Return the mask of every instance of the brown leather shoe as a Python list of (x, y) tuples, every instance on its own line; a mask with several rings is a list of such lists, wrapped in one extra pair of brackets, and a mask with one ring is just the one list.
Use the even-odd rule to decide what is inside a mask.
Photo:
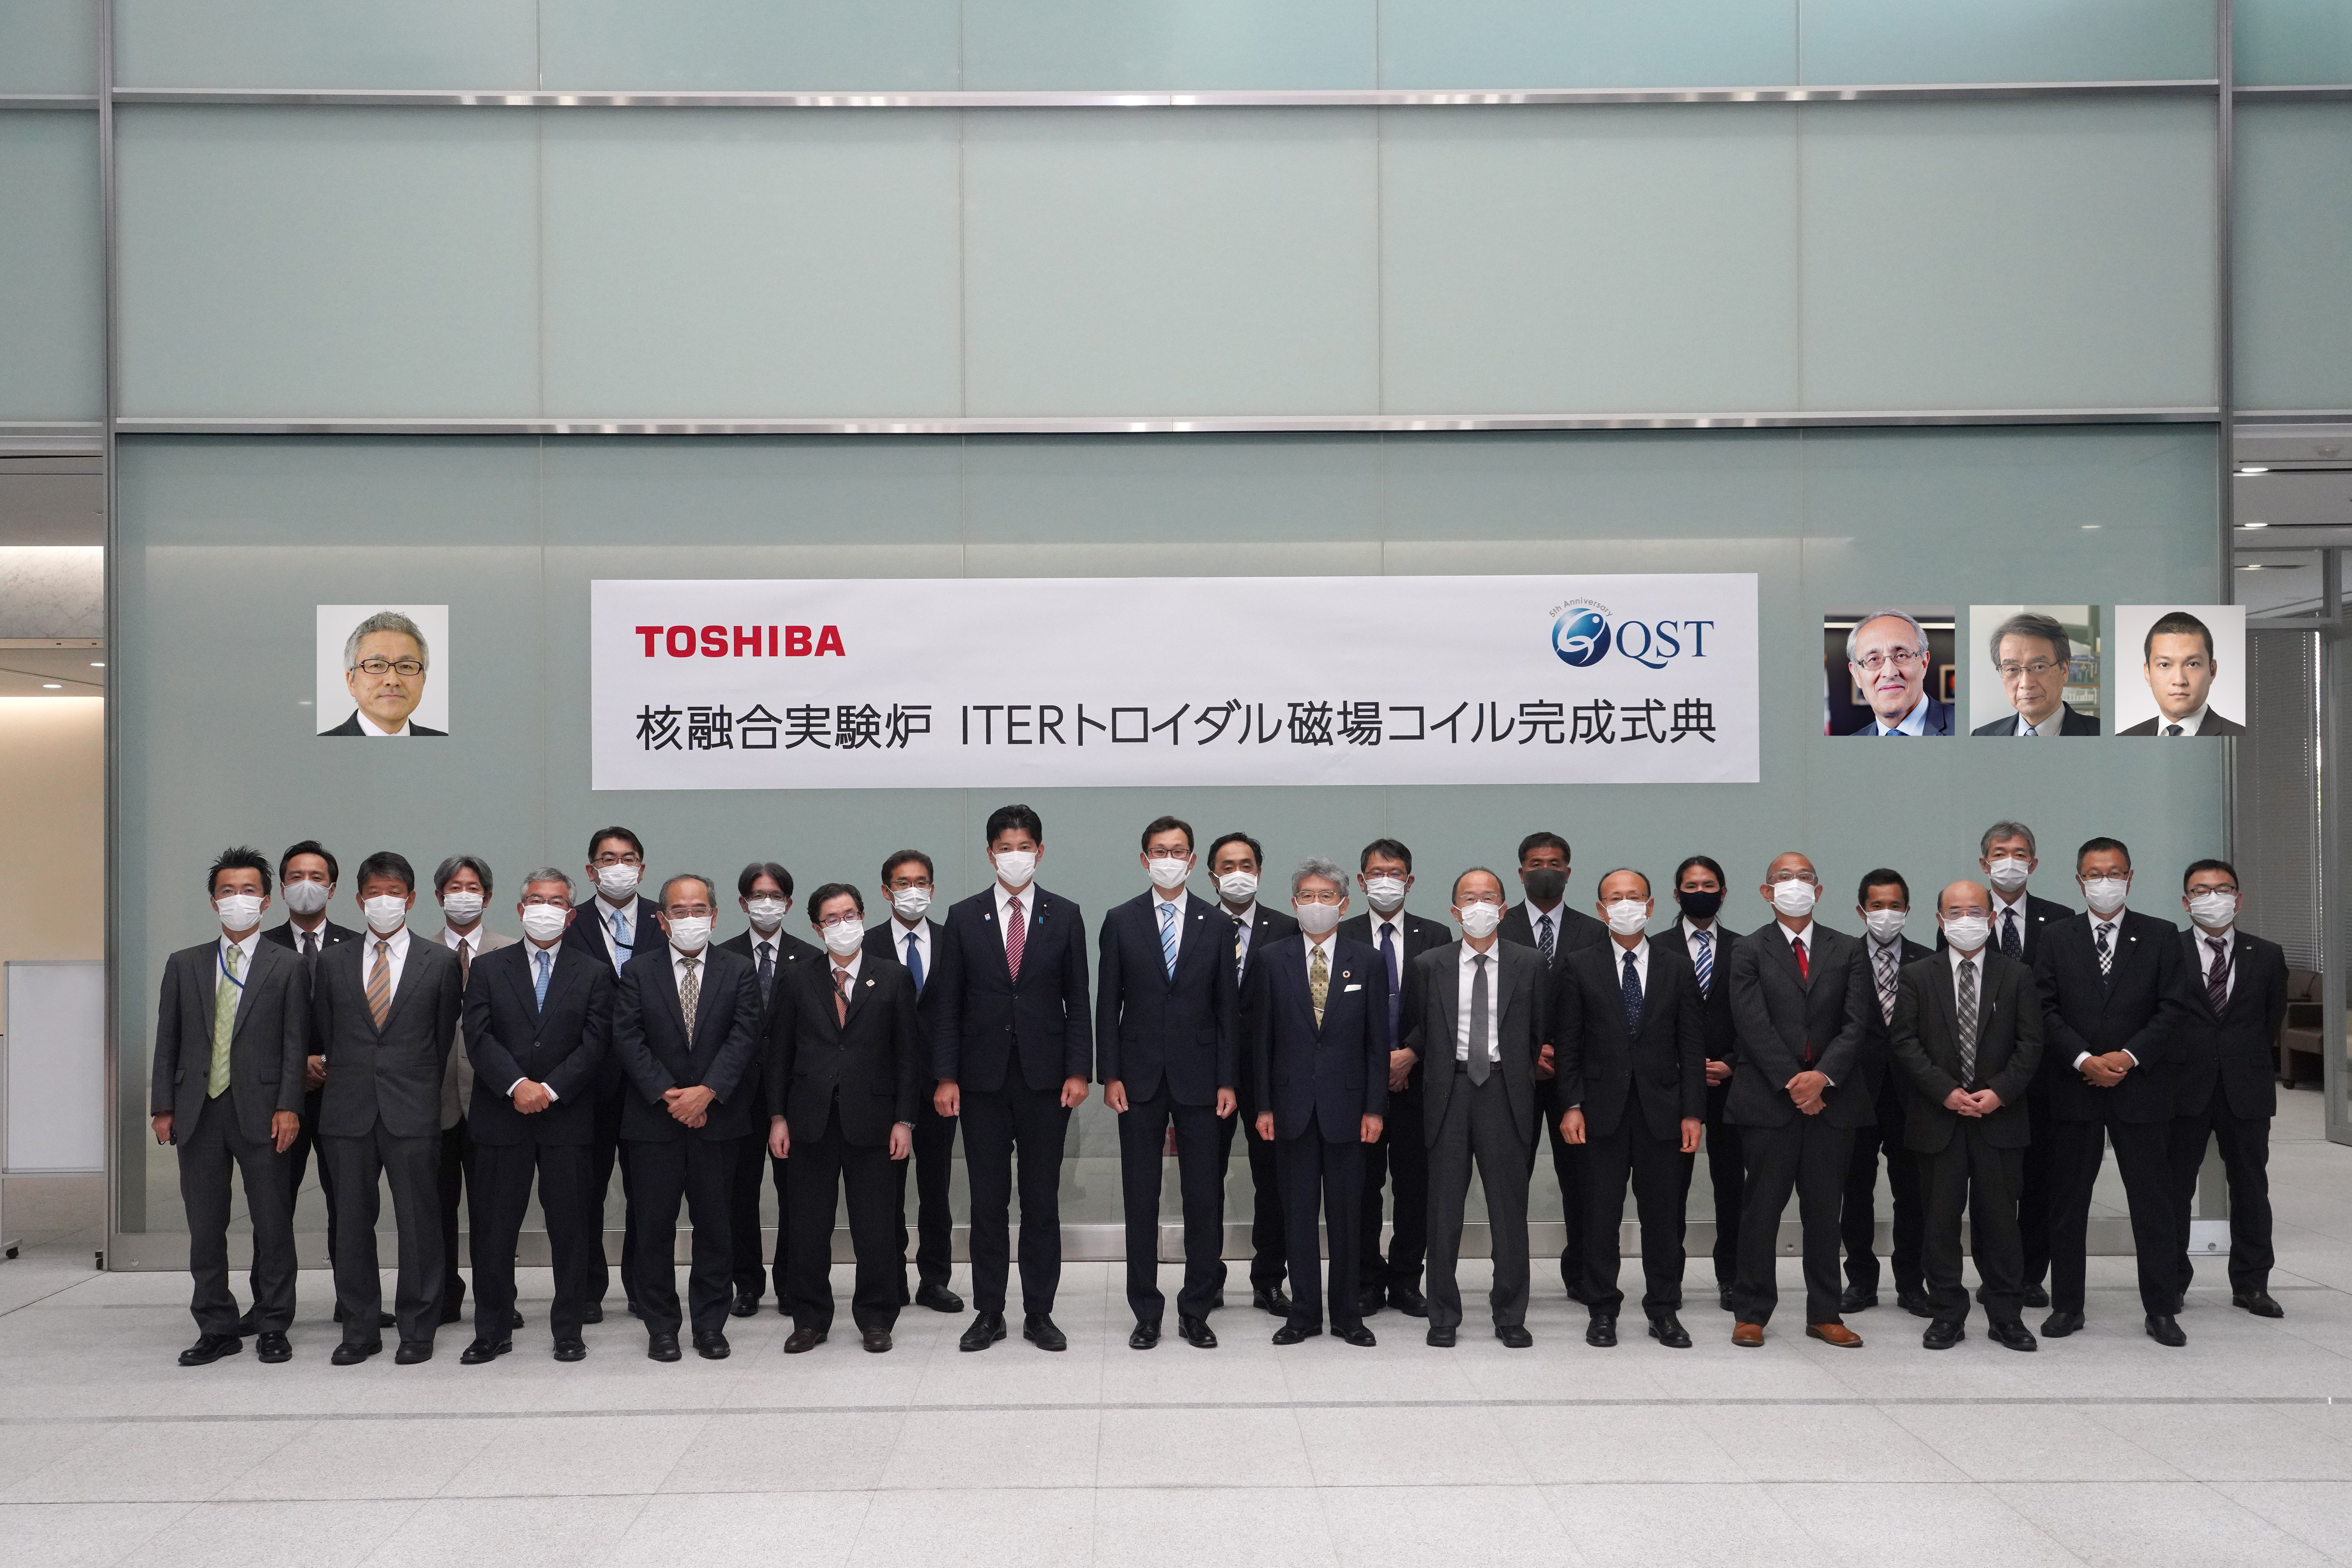
[(1861, 1348), (1864, 1342), (1861, 1337), (1839, 1322), (1808, 1324), (1806, 1331), (1809, 1336), (1838, 1348)]
[(1731, 1342), (1739, 1348), (1760, 1348), (1764, 1342), (1765, 1332), (1763, 1324), (1741, 1321), (1736, 1323)]

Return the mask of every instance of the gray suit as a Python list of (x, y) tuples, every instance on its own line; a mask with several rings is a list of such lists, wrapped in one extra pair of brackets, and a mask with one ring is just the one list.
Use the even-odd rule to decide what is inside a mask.
[(302, 966), (290, 950), (258, 941), (244, 975), (232, 1026), (229, 1086), (216, 1100), (208, 1094), (217, 986), (224, 983), (225, 957), (218, 939), (173, 952), (167, 960), (159, 1000), (151, 1089), (151, 1115), (171, 1112), (190, 1239), (191, 1310), (202, 1334), (229, 1336), (237, 1333), (238, 1313), (229, 1285), (226, 1240), (232, 1208), (231, 1170), (242, 1174), (254, 1237), (255, 1323), (262, 1332), (284, 1332), (294, 1315), (297, 1259), (289, 1158), (277, 1152), (269, 1131), (275, 1111), (300, 1112), (310, 1036)]

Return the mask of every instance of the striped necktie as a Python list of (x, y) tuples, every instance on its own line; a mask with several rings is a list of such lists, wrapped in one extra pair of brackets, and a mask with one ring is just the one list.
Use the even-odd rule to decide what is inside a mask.
[(376, 953), (366, 984), (366, 1000), (376, 1027), (381, 1030), (387, 1022), (392, 1000), (388, 954), (388, 941), (379, 938), (376, 943)]
[(1555, 936), (1551, 914), (1546, 913), (1539, 917), (1537, 933), (1538, 949), (1548, 967), (1552, 963), (1555, 956)]
[(1900, 946), (1874, 942), (1876, 975), (1876, 987), (1884, 1021), (1891, 1026), (1894, 1020), (1898, 993), (1897, 960)]
[(1025, 946), (1026, 924), (1022, 900), (1017, 897), (1010, 900), (1005, 929), (1004, 950), (1010, 977), (1017, 982)]
[(216, 983), (212, 1058), (207, 1080), (207, 1097), (218, 1097), (229, 1088), (232, 1042), (235, 1018), (243, 985), (238, 977), (242, 963), (242, 950), (233, 945), (226, 947), (220, 981)]
[(1958, 969), (1957, 1001), (1957, 1035), (1963, 1088), (1972, 1086), (1976, 1080), (1976, 1051), (1979, 1007), (1976, 960), (1970, 958), (1962, 960)]
[(1713, 949), (1714, 942), (1712, 931), (1700, 931), (1694, 933), (1696, 951), (1694, 956), (1697, 985), (1703, 996), (1710, 994), (1714, 961)]
[(2210, 1007), (2217, 1016), (2223, 1013), (2227, 1005), (2229, 994), (2230, 966), (2228, 951), (2221, 938), (2208, 937), (2206, 942), (2213, 955), (2206, 975), (2206, 993)]
[(1175, 922), (1175, 906), (1171, 900), (1159, 900), (1160, 937), (1164, 970), (1172, 984), (1178, 950)]
[(541, 948), (536, 953), (535, 1001), (538, 1006), (543, 1010), (550, 980), (551, 960), (550, 951)]
[(2102, 923), (2095, 928), (2095, 945), (2101, 975), (2104, 980), (2111, 975), (2114, 955), (2111, 941), (2112, 923)]

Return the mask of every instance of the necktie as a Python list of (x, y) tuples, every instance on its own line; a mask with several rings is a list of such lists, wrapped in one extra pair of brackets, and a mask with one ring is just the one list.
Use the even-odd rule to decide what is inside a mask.
[(1710, 994), (1713, 965), (1713, 936), (1710, 930), (1694, 932), (1696, 944), (1695, 965), (1698, 987), (1703, 996)]
[(460, 963), (461, 980), (461, 993), (469, 983), (470, 973), (470, 959), (472, 945), (470, 942), (460, 940), (457, 950)]
[(1006, 923), (1005, 955), (1010, 976), (1017, 982), (1025, 944), (1025, 919), (1021, 900), (1016, 897), (1011, 900)]
[(1399, 963), (1393, 924), (1383, 924), (1381, 938), (1381, 949), (1389, 982), (1388, 1007), (1392, 1047), (1397, 1042), (1402, 1001)]
[(615, 972), (619, 972), (634, 951), (625, 921), (624, 915), (616, 911), (611, 917)]
[(1963, 1087), (1971, 1086), (1976, 1082), (1976, 1050), (1979, 1014), (1976, 961), (1971, 958), (1963, 960), (1958, 966), (1956, 1002), (1958, 1043)]
[(2095, 945), (2102, 979), (2107, 978), (2111, 973), (2113, 958), (2113, 951), (2109, 942), (2113, 924), (2102, 924), (2096, 927)]
[(1489, 1028), (1489, 995), (1486, 966), (1489, 955), (1476, 952), (1474, 956), (1474, 978), (1471, 991), (1469, 1037), (1465, 1051), (1467, 1073), (1474, 1086), (1482, 1085), (1489, 1077), (1489, 1055), (1487, 1042)]
[(376, 1027), (381, 1031), (388, 1018), (391, 1002), (391, 988), (388, 956), (388, 940), (378, 939), (376, 954), (366, 984), (366, 1000)]
[(909, 972), (913, 984), (919, 998), (925, 981), (925, 974), (918, 936), (910, 932), (906, 938), (906, 965)]
[(301, 954), (306, 973), (306, 980), (315, 980), (315, 963), (319, 950), (319, 938), (317, 932), (303, 932)]
[(832, 970), (835, 991), (836, 1016), (837, 1025), (845, 1025), (847, 989), (849, 973), (846, 969), (836, 965)]
[(2165, 728), (2164, 734), (2168, 736), (2180, 736), (2183, 732), (2183, 727), (2178, 723), (2171, 723)]
[(1801, 974), (1801, 981), (1808, 984), (1810, 981), (1810, 969), (1806, 945), (1801, 937), (1792, 942), (1793, 953)]
[(1538, 930), (1538, 945), (1548, 967), (1551, 964), (1555, 956), (1555, 942), (1552, 917), (1548, 913), (1540, 916)]
[(537, 1005), (543, 1010), (550, 978), (551, 959), (549, 950), (541, 949), (536, 952), (535, 1001)]
[(226, 951), (223, 978), (216, 984), (212, 1056), (207, 1082), (207, 1097), (216, 1097), (227, 1090), (230, 1081), (231, 1045), (238, 997), (242, 988), (238, 979), (242, 958), (241, 950), (232, 945)]
[(1245, 974), (1247, 953), (1252, 923), (1248, 919), (1235, 921), (1235, 935), (1234, 956), (1237, 984)]
[(1159, 900), (1160, 939), (1164, 968), (1169, 978), (1172, 983), (1178, 951), (1174, 919), (1175, 906), (1169, 900)]
[(762, 942), (758, 946), (757, 980), (762, 997), (766, 997), (772, 989), (773, 971), (773, 942)]
[(1310, 996), (1316, 1023), (1318, 1030), (1322, 1024), (1328, 993), (1328, 969), (1324, 946), (1311, 943), (1309, 972)]
[(1633, 952), (1627, 951), (1622, 953), (1622, 969), (1621, 985), (1621, 996), (1629, 1037), (1638, 1037), (1643, 1016), (1644, 1001), (1643, 989)]
[(2021, 959), (2021, 942), (2016, 910), (2012, 908), (2004, 912), (2001, 942), (2001, 951), (2004, 956), (2013, 959)]
[(2214, 956), (2206, 974), (2206, 991), (2210, 1007), (2218, 1016), (2224, 1010), (2228, 999), (2229, 963), (2227, 949), (2220, 938), (2209, 937), (2206, 942)]
[(1884, 1019), (1889, 1026), (1893, 1024), (1896, 1004), (1898, 982), (1896, 958), (1898, 948), (1873, 943), (1876, 950), (1876, 984)]
[(684, 973), (679, 982), (679, 999), (686, 1031), (690, 1047), (697, 1022), (698, 1005), (698, 958), (689, 957), (683, 960)]

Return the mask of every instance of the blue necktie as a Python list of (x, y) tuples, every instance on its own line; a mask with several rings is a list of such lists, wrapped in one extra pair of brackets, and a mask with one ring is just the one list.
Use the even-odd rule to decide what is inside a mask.
[(1639, 1036), (1643, 1006), (1643, 995), (1633, 952), (1629, 951), (1623, 953), (1622, 981), (1621, 989), (1628, 1036)]
[(758, 958), (757, 979), (761, 997), (766, 998), (772, 986), (774, 944), (763, 942), (758, 945)]
[(911, 932), (906, 938), (907, 964), (915, 988), (919, 998), (925, 981), (925, 974), (917, 935)]
[(1381, 933), (1381, 949), (1389, 980), (1388, 1009), (1391, 1049), (1398, 1048), (1397, 1034), (1401, 1015), (1401, 996), (1399, 966), (1395, 941), (1394, 924), (1383, 923)]
[(1176, 931), (1174, 921), (1175, 907), (1171, 901), (1161, 899), (1160, 902), (1160, 943), (1164, 968), (1169, 978), (1172, 983), (1177, 953)]
[(1712, 946), (1713, 940), (1711, 931), (1701, 931), (1694, 933), (1696, 948), (1695, 959), (1697, 984), (1703, 996), (1710, 992), (1713, 965)]
[(611, 916), (614, 953), (614, 966), (617, 973), (625, 964), (625, 956), (633, 952), (633, 945), (630, 942), (623, 914), (616, 912)]
[(550, 979), (551, 955), (547, 950), (541, 948), (536, 954), (535, 1002), (539, 1007), (543, 1008)]
[(2021, 942), (2019, 934), (2016, 910), (2012, 908), (2004, 912), (2001, 950), (2003, 955), (2012, 959), (2021, 959)]

